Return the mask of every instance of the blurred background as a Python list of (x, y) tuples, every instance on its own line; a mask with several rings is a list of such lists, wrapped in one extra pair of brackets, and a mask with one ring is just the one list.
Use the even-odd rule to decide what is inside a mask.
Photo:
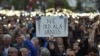
[[(30, 10), (41, 9), (51, 8), (54, 7), (52, 8), (60, 7), (64, 8), (69, 9), (76, 12), (84, 12), (97, 11), (95, 12), (100, 11), (100, 8), (99, 3), (100, 5), (100, 0), (0, 0), (0, 9), (7, 9), (20, 10), (25, 10), (32, 9)], [(44, 7), (46, 8), (43, 8)]]
[[(35, 44), (37, 50), (39, 51), (41, 50), (37, 49), (41, 47), (48, 48), (51, 54), (51, 56), (59, 56), (58, 54), (60, 54), (60, 56), (65, 56), (69, 56), (68, 53), (70, 49), (72, 54), (73, 52), (71, 51), (75, 51), (74, 55), (70, 55), (72, 56), (96, 56), (100, 55), (100, 12), (100, 0), (0, 0), (0, 48), (0, 56), (3, 54), (3, 56), (6, 54), (6, 56), (10, 53), (6, 52), (6, 49), (9, 48), (10, 44), (16, 48), (17, 46), (18, 51), (18, 53), (20, 49), (24, 47), (27, 48), (24, 46), (23, 46), (25, 39), (24, 41), (23, 35), (27, 35), (28, 38), (26, 39), (34, 41), (31, 43)], [(46, 37), (48, 38), (40, 37), (42, 38), (37, 38), (36, 33), (36, 20), (43, 16), (62, 16), (67, 16), (68, 22), (68, 36), (64, 38), (60, 37), (56, 38), (54, 38), (51, 36), (50, 38)], [(8, 34), (7, 37), (3, 37), (7, 35), (5, 34)], [(30, 53), (30, 51), (32, 49), (28, 49)], [(30, 45), (24, 44), (28, 46)], [(35, 50), (34, 52), (31, 53), (35, 53)], [(11, 55), (14, 56), (16, 55)], [(9, 36), (10, 34), (10, 38)], [(7, 48), (6, 46), (7, 44)], [(16, 52), (15, 54), (17, 54)], [(34, 56), (33, 54), (32, 56)], [(2, 52), (3, 51), (5, 52)], [(42, 51), (41, 52), (42, 54)], [(21, 55), (24, 53), (20, 52), (23, 53)], [(45, 52), (44, 53), (45, 55)], [(91, 54), (92, 52), (92, 55)]]

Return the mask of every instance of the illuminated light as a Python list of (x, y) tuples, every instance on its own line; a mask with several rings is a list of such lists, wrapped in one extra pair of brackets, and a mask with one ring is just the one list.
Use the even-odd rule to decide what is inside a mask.
[(26, 23), (23, 23), (23, 25), (26, 25)]
[(8, 11), (6, 10), (2, 10), (1, 9), (0, 14), (7, 14)]
[[(23, 16), (27, 16), (30, 15), (31, 18), (32, 16), (36, 16), (36, 14), (39, 14), (39, 16), (41, 16), (45, 14), (39, 10), (36, 9), (36, 11), (33, 11), (29, 13), (27, 11), (24, 11), (24, 10), (0, 10), (0, 14), (6, 15), (6, 16), (14, 16), (14, 15), (17, 15), (19, 18), (21, 13)], [(93, 20), (93, 19), (95, 16), (100, 15), (100, 13), (92, 12), (91, 13), (76, 13), (69, 10), (68, 9), (62, 8), (62, 14), (64, 13), (65, 14), (69, 17), (68, 15), (72, 15), (73, 16), (73, 18), (76, 18), (77, 16), (89, 16), (90, 17), (90, 20)], [(46, 9), (46, 12), (48, 14), (49, 12), (52, 13), (49, 16), (56, 16), (55, 13), (57, 12), (57, 14), (59, 14), (58, 17), (60, 14), (58, 13), (60, 8), (57, 9), (57, 11), (55, 12), (55, 9), (53, 8)], [(2, 18), (6, 18), (6, 17), (2, 17)], [(51, 10), (52, 12), (50, 12)], [(57, 12), (58, 11), (58, 12)], [(23, 13), (23, 14), (22, 13)], [(52, 14), (52, 15), (51, 15)]]
[(75, 16), (72, 15), (72, 18), (75, 19)]
[(45, 14), (47, 15), (45, 16), (53, 16), (53, 14), (49, 12)]
[(32, 18), (29, 19), (32, 20)]
[(5, 27), (7, 27), (7, 25), (2, 25)]
[(62, 13), (58, 13), (59, 16), (63, 16), (63, 14)]
[(90, 16), (89, 19), (92, 20), (93, 20), (94, 16)]
[(100, 24), (100, 21), (97, 21), (97, 24)]
[(32, 14), (31, 17), (33, 17)]
[(29, 20), (29, 18), (26, 18), (26, 20)]
[(29, 14), (30, 13), (25, 13), (25, 16), (28, 16)]
[(2, 20), (2, 17), (0, 17), (0, 20)]
[(76, 21), (74, 22), (78, 24), (80, 22), (78, 20), (74, 20)]
[(83, 14), (78, 14), (78, 16), (83, 16), (81, 17), (86, 16), (90, 16), (90, 14), (88, 13), (81, 13)]
[(24, 14), (21, 15), (24, 16)]
[(3, 20), (4, 19), (7, 17), (3, 16)]
[(8, 28), (12, 27), (11, 26), (11, 24), (8, 24)]
[(15, 12), (11, 10), (9, 11), (8, 11), (6, 15), (8, 16), (12, 16), (16, 14), (13, 13)]
[(36, 12), (31, 12), (31, 16), (36, 16)]
[(79, 17), (76, 18), (79, 19)]
[(81, 40), (79, 39), (77, 39), (77, 42), (81, 42)]
[(99, 43), (98, 48), (100, 48), (100, 44)]
[(17, 19), (17, 22), (19, 22), (19, 19)]

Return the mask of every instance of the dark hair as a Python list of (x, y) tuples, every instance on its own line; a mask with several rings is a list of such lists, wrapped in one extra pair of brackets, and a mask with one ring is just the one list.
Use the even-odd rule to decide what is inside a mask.
[(100, 16), (100, 15), (96, 15), (98, 16), (95, 16), (92, 23), (97, 22), (95, 21), (99, 21), (98, 20)]
[(17, 34), (15, 38), (22, 36), (21, 35), (21, 34)]
[(92, 52), (98, 54), (99, 54), (99, 52), (97, 48), (93, 47), (91, 47), (90, 49), (89, 47), (88, 53)]

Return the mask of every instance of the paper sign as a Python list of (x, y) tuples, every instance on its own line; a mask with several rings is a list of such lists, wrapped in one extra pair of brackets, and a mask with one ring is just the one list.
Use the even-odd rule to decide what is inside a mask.
[(44, 16), (40, 17), (37, 17), (36, 24), (36, 36), (39, 37), (51, 37), (49, 36), (58, 37), (63, 37), (68, 36), (68, 18), (63, 16)]

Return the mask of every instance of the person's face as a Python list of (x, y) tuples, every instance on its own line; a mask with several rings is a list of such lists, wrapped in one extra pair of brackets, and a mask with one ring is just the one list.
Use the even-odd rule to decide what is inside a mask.
[(79, 50), (79, 43), (74, 43), (73, 46), (74, 51), (75, 50)]
[(8, 56), (17, 56), (18, 53), (15, 51), (12, 50), (8, 51)]
[(24, 33), (26, 33), (26, 28), (24, 27), (20, 29), (22, 30), (21, 31)]
[(71, 49), (69, 47), (66, 51), (67, 54)]
[(17, 43), (22, 43), (22, 41), (23, 41), (21, 37), (23, 36), (20, 36), (16, 38)]
[(30, 35), (28, 34), (27, 33), (27, 38), (30, 39), (31, 39)]
[(39, 40), (37, 39), (32, 39), (31, 41), (37, 48), (39, 45)]
[(24, 56), (28, 56), (28, 52), (29, 53), (27, 49), (23, 49), (21, 52), (21, 55)]
[(9, 33), (12, 34), (13, 30), (11, 29), (10, 28)]
[(85, 28), (82, 24), (80, 27), (80, 30), (85, 30)]
[(4, 41), (4, 45), (6, 45), (7, 46), (11, 44), (11, 39), (5, 39)]
[(61, 53), (62, 51), (63, 53), (64, 49), (62, 45), (58, 45), (58, 47)]
[(38, 46), (39, 44), (39, 40), (37, 39), (35, 40), (34, 41), (35, 45)]
[(61, 44), (60, 43), (62, 44), (63, 42), (62, 38), (58, 37), (60, 38), (57, 38), (57, 43)]
[(68, 51), (66, 55), (67, 56), (75, 56), (75, 55), (74, 51)]

